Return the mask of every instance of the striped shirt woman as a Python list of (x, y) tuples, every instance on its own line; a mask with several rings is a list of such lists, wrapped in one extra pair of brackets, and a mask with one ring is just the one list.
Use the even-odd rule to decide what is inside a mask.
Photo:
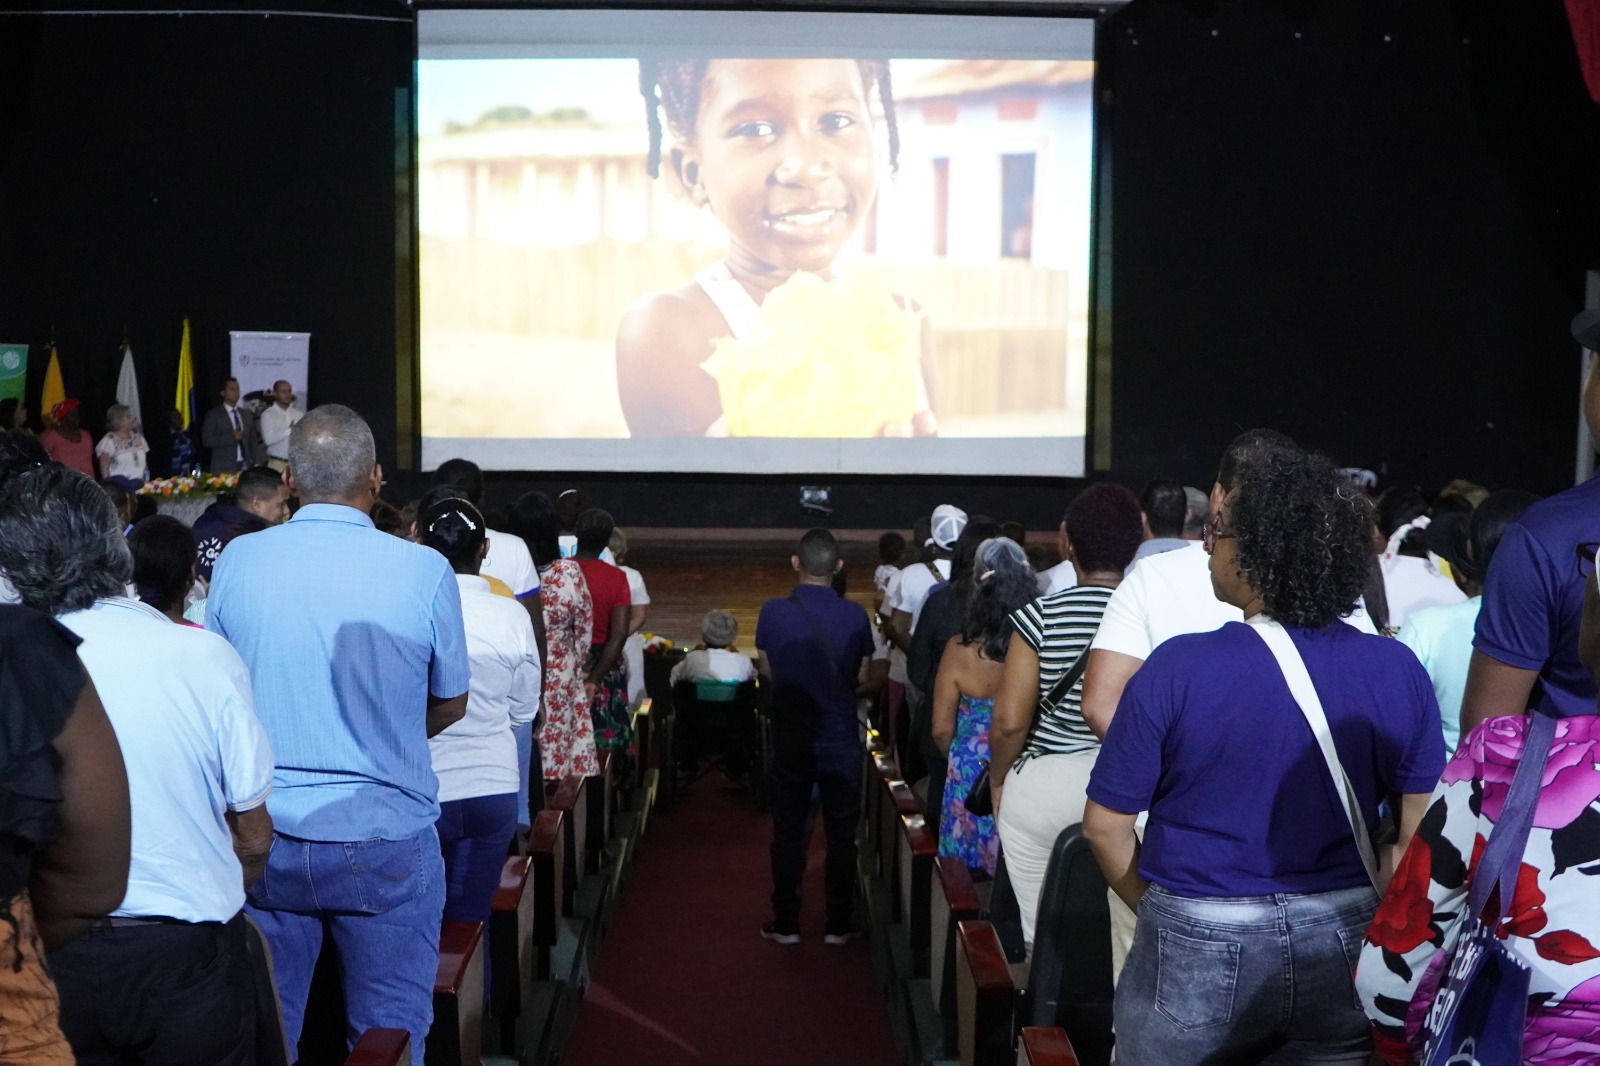
[(1069, 507), (1062, 529), (1063, 553), (1079, 575), (1079, 584), (1036, 601), (1010, 615), (1013, 631), (1005, 662), (1005, 675), (991, 724), (991, 782), (1004, 782), (996, 798), (998, 827), (1007, 867), (1020, 907), (1024, 939), (1032, 943), (1038, 899), (1054, 843), (1061, 830), (1082, 820), (1088, 781), (1101, 745), (1081, 714), (1082, 677), (1060, 699), (1049, 699), (1055, 687), (1088, 650), (1113, 592), (1142, 539), (1142, 516), (1137, 498), (1127, 488), (1103, 482), (1082, 492)]

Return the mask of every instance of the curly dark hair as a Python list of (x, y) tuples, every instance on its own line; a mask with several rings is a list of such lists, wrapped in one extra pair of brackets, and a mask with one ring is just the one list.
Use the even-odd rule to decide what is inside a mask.
[(1321, 628), (1350, 613), (1362, 593), (1372, 560), (1370, 533), (1374, 519), (1371, 501), (1323, 456), (1280, 449), (1244, 466), (1228, 514), (1228, 525), (1236, 540), (1236, 566), (1260, 597), (1267, 615), (1285, 625)]
[(1081, 573), (1114, 571), (1121, 572), (1129, 565), (1142, 540), (1141, 508), (1138, 498), (1124, 486), (1109, 482), (1101, 482), (1089, 487), (1077, 496), (1068, 507), (1064, 520), (1067, 535), (1077, 559), (1076, 569)]
[[(695, 126), (700, 108), (702, 90), (709, 67), (709, 58), (664, 61), (643, 59), (639, 61), (639, 83), (646, 107), (649, 138), (647, 169), (652, 178), (659, 177), (663, 135), (662, 115), (676, 140), (686, 144), (693, 143)], [(857, 61), (862, 76), (864, 89), (869, 93), (876, 87), (882, 105), (888, 141), (891, 174), (897, 171), (900, 139), (889, 68), (887, 61), (862, 59)]]
[(1004, 661), (1013, 629), (1009, 616), (1038, 597), (1037, 579), (1021, 546), (1006, 538), (998, 536), (981, 542), (975, 554), (975, 583), (968, 605), (961, 635), (963, 644), (979, 644), (982, 656), (994, 661)]

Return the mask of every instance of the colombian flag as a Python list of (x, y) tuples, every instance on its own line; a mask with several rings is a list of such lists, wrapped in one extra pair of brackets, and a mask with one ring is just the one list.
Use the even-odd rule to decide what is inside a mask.
[(52, 427), (56, 424), (51, 411), (56, 405), (66, 399), (66, 395), (56, 346), (52, 343), (46, 372), (40, 398), (40, 415), (43, 422), (47, 427)]

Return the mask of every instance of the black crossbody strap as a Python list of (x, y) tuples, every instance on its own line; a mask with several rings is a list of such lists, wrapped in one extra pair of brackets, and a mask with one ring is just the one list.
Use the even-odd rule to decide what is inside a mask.
[(1057, 681), (1041, 703), (1041, 712), (1052, 711), (1057, 708), (1084, 674), (1091, 649), (1087, 645), (1073, 664)]

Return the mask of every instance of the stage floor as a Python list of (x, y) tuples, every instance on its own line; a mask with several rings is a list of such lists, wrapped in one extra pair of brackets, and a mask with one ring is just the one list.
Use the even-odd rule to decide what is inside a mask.
[[(721, 608), (733, 614), (739, 625), (738, 646), (753, 654), (755, 623), (761, 604), (770, 598), (787, 596), (797, 579), (789, 561), (804, 530), (787, 529), (720, 531), (685, 529), (629, 529), (625, 529), (630, 544), (626, 563), (640, 571), (652, 599), (643, 631), (667, 637), (681, 647), (699, 643), (701, 618), (708, 611)], [(871, 611), (874, 592), (872, 576), (877, 564), (877, 532), (839, 532), (848, 585), (847, 595)]]

